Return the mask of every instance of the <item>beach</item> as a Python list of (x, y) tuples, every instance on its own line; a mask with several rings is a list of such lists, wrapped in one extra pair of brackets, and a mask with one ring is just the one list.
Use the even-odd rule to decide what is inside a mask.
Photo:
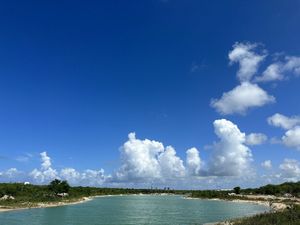
[(41, 208), (58, 207), (67, 205), (71, 205), (83, 203), (91, 200), (96, 197), (101, 197), (99, 196), (96, 196), (92, 197), (83, 197), (77, 200), (71, 200), (67, 201), (55, 202), (41, 203), (33, 204), (32, 206), (18, 207), (10, 207), (12, 208), (1, 206), (0, 204), (0, 213), (3, 212), (12, 211), (29, 209), (36, 208)]

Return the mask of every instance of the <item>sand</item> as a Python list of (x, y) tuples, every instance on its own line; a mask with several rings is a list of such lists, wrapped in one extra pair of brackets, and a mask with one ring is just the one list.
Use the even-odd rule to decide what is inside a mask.
[[(78, 204), (92, 200), (94, 197), (84, 197), (74, 201), (69, 201), (71, 202), (66, 201), (51, 203), (37, 203), (36, 205), (28, 207), (20, 207), (8, 208), (1, 206), (0, 207), (0, 212), (4, 212), (17, 210), (21, 210), (35, 208), (43, 208), (56, 207), (68, 205)], [(98, 196), (94, 196), (96, 197)]]

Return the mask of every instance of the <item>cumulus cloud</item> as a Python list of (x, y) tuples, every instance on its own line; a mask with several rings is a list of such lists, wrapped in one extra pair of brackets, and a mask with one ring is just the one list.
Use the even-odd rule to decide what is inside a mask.
[(158, 157), (158, 161), (160, 166), (161, 174), (164, 178), (167, 178), (172, 177), (170, 178), (179, 177), (184, 177), (185, 175), (185, 168), (183, 164), (183, 162), (177, 155), (176, 157), (176, 152), (173, 147), (169, 146), (167, 147), (166, 147), (165, 151), (161, 153)]
[(288, 75), (300, 76), (300, 57), (294, 56), (284, 56), (283, 60), (277, 58), (274, 62), (267, 66), (259, 76), (255, 76), (258, 72), (261, 62), (267, 57), (266, 50), (258, 51), (258, 44), (254, 43), (235, 43), (228, 56), (231, 64), (235, 63), (239, 63), (239, 69), (237, 73), (237, 76), (241, 84), (230, 91), (224, 93), (220, 99), (213, 99), (210, 105), (220, 113), (225, 115), (238, 113), (239, 114), (245, 114), (248, 109), (255, 107), (260, 107), (270, 103), (275, 103), (275, 97), (270, 95), (260, 87), (254, 84), (256, 82), (266, 82), (284, 80), (288, 78)]
[(66, 180), (72, 185), (91, 186), (100, 186), (104, 183), (109, 179), (110, 179), (110, 176), (106, 176), (104, 170), (102, 169), (98, 170), (94, 170), (88, 169), (81, 172), (78, 171), (73, 168), (64, 168), (60, 171), (60, 175), (61, 179)]
[(43, 153), (40, 153), (42, 163), (41, 166), (42, 169), (45, 170), (49, 169), (51, 166), (51, 160), (49, 156), (48, 156), (46, 152), (41, 152)]
[(54, 179), (59, 178), (57, 174), (57, 171), (51, 168), (47, 169), (49, 170), (41, 170), (35, 169), (29, 174), (31, 178), (32, 178), (35, 183), (47, 183)]
[(134, 133), (130, 133), (128, 136), (128, 140), (121, 148), (121, 157), (122, 163), (121, 167), (116, 174), (118, 180), (122, 180), (127, 181), (127, 180), (146, 181), (151, 181), (157, 179), (171, 179), (177, 177), (183, 177), (185, 174), (185, 168), (181, 159), (176, 155), (176, 151), (170, 146), (166, 147), (160, 142), (146, 139), (142, 140), (136, 138)]
[[(174, 148), (170, 146), (164, 147), (163, 143), (157, 141), (146, 139), (142, 140), (136, 138), (135, 133), (130, 133), (127, 140), (120, 149), (121, 151), (121, 165), (115, 176), (116, 182), (157, 182), (184, 179), (187, 181), (196, 177), (201, 178), (215, 176), (215, 177), (236, 176), (248, 174), (251, 169), (250, 164), (252, 160), (251, 150), (246, 145), (246, 134), (241, 132), (237, 126), (228, 120), (222, 119), (214, 121), (215, 134), (221, 139), (216, 143), (212, 147), (208, 163), (203, 162), (200, 157), (198, 150), (194, 147), (186, 151), (186, 159), (185, 163), (177, 156)], [(261, 134), (251, 134), (251, 144), (258, 144), (265, 140), (265, 136)]]
[[(120, 149), (121, 155), (121, 166), (111, 175), (106, 175), (103, 169), (96, 170), (88, 169), (82, 171), (78, 171), (74, 168), (69, 167), (63, 168), (59, 171), (53, 168), (51, 159), (46, 152), (40, 153), (41, 161), (41, 165), (39, 169), (35, 169), (25, 176), (30, 178), (33, 183), (45, 184), (54, 179), (61, 179), (66, 180), (72, 185), (90, 186), (113, 185), (119, 186), (124, 184), (128, 185), (132, 184), (136, 187), (142, 185), (153, 183), (160, 185), (172, 184), (178, 187), (186, 187), (185, 185), (189, 184), (195, 187), (201, 182), (207, 182), (212, 181), (216, 183), (218, 182), (232, 180), (243, 175), (243, 179), (249, 179), (246, 177), (251, 177), (251, 166), (252, 156), (251, 151), (247, 146), (247, 138), (252, 140), (248, 142), (255, 144), (262, 141), (261, 135), (255, 133), (248, 135), (242, 133), (236, 125), (227, 119), (214, 120), (215, 132), (219, 139), (209, 150), (209, 162), (202, 161), (199, 152), (196, 148), (191, 148), (186, 151), (186, 158), (185, 162), (178, 156), (174, 148), (170, 146), (164, 147), (163, 143), (153, 140), (136, 138), (135, 133), (130, 133), (127, 140)], [(0, 178), (13, 178), (17, 172), (16, 168), (11, 170), (0, 172)], [(267, 167), (268, 161), (263, 165)], [(207, 183), (208, 187), (211, 184)]]
[(298, 116), (296, 116), (288, 117), (278, 113), (275, 114), (267, 119), (268, 123), (273, 126), (282, 128), (288, 130), (286, 129), (290, 129), (296, 126), (296, 125), (300, 125), (300, 117)]
[(78, 182), (81, 177), (81, 174), (73, 168), (64, 168), (60, 171), (60, 175), (61, 179), (66, 180), (70, 183), (72, 184), (76, 183), (80, 183)]
[(262, 144), (268, 140), (266, 139), (268, 139), (266, 135), (261, 133), (251, 133), (248, 135), (246, 135), (246, 142), (244, 142), (248, 145), (258, 145)]
[(286, 59), (286, 62), (284, 66), (284, 70), (289, 71), (296, 75), (297, 76), (299, 76), (300, 74), (300, 57), (290, 56), (288, 56), (284, 59)]
[(294, 159), (284, 159), (283, 163), (279, 166), (280, 169), (282, 174), (281, 174), (283, 178), (294, 179), (296, 180), (300, 178), (300, 165), (298, 161)]
[(101, 185), (106, 182), (106, 181), (111, 179), (111, 176), (109, 175), (105, 175), (104, 169), (96, 170), (86, 169), (88, 170), (84, 170), (81, 174), (81, 181), (80, 183), (85, 185), (92, 186), (97, 186)]
[(152, 141), (147, 139), (143, 140), (136, 139), (135, 133), (130, 133), (128, 136), (128, 141), (124, 143), (124, 144), (121, 148), (121, 155), (122, 165), (120, 169), (117, 173), (117, 178), (122, 180), (143, 179), (141, 180), (148, 179), (160, 178), (161, 174), (160, 171), (160, 167), (159, 163), (157, 159), (158, 155), (164, 151), (164, 147), (162, 143), (156, 141)]
[[(136, 138), (135, 133), (130, 133), (127, 140), (121, 148), (122, 163), (120, 168), (116, 174), (117, 181), (130, 182), (156, 182), (183, 179), (186, 181), (193, 179), (215, 176), (213, 177), (238, 176), (248, 174), (251, 169), (250, 164), (252, 160), (252, 155), (250, 150), (246, 145), (246, 135), (240, 131), (238, 127), (230, 121), (223, 119), (214, 121), (215, 134), (221, 139), (214, 144), (211, 150), (210, 159), (204, 168), (204, 163), (201, 159), (198, 150), (194, 147), (186, 151), (186, 159), (185, 163), (177, 156), (174, 148), (170, 146), (166, 147), (160, 142), (146, 139), (142, 140)], [(251, 139), (251, 144), (257, 144), (262, 142), (265, 138), (262, 134), (255, 134)]]
[(267, 160), (263, 162), (262, 161), (261, 166), (266, 169), (271, 169), (272, 168), (272, 164), (271, 160)]
[(266, 55), (264, 54), (259, 54), (255, 52), (256, 48), (257, 48), (257, 44), (245, 43), (237, 43), (233, 45), (233, 50), (229, 52), (228, 56), (231, 64), (234, 63), (239, 63), (239, 69), (237, 73), (238, 78), (241, 82), (250, 81), (252, 77), (257, 71), (260, 64), (264, 59)]
[(266, 82), (278, 80), (283, 80), (284, 78), (284, 73), (282, 69), (282, 67), (283, 67), (281, 63), (274, 63), (270, 65), (269, 65), (266, 70), (262, 73), (262, 76), (257, 77), (253, 80), (255, 81), (258, 82)]
[(26, 173), (25, 173), (21, 171), (16, 168), (9, 168), (9, 169), (2, 171), (0, 171), (0, 183), (5, 182), (24, 182), (26, 179)]
[(199, 153), (199, 151), (195, 148), (191, 148), (186, 151), (187, 156), (186, 160), (186, 164), (187, 168), (189, 174), (193, 176), (196, 176), (200, 174), (201, 164), (201, 159)]
[(282, 138), (282, 141), (284, 145), (291, 148), (296, 148), (294, 149), (300, 150), (300, 126), (297, 126), (287, 131)]
[(249, 167), (252, 160), (252, 155), (250, 149), (245, 145), (246, 139), (245, 133), (242, 133), (236, 125), (230, 121), (226, 119), (214, 120), (214, 126), (216, 135), (219, 137), (220, 141), (215, 143), (213, 151), (212, 157), (209, 164), (209, 174), (217, 176), (239, 176), (248, 172)]
[(286, 56), (283, 61), (277, 61), (268, 66), (266, 70), (262, 73), (262, 75), (255, 78), (254, 80), (257, 82), (266, 82), (282, 80), (286, 78), (290, 74), (294, 74), (292, 75), (299, 76), (300, 74), (300, 57), (292, 56)]
[(236, 113), (241, 114), (245, 114), (249, 108), (258, 107), (271, 103), (275, 102), (275, 97), (268, 95), (269, 94), (258, 86), (258, 85), (247, 82), (244, 82), (240, 85), (239, 85), (232, 90), (228, 92), (224, 93), (220, 99), (213, 99), (211, 102), (211, 106), (216, 109), (219, 113), (224, 114), (234, 114)]
[(30, 174), (30, 175), (33, 179), (35, 182), (42, 183), (47, 183), (54, 179), (59, 179), (57, 172), (55, 169), (49, 168), (48, 170), (40, 171), (42, 170), (34, 169)]
[(274, 63), (270, 65), (269, 65), (266, 70), (262, 73), (262, 76), (256, 77), (255, 80), (257, 82), (266, 82), (278, 80), (282, 80), (284, 79), (284, 75), (282, 69), (282, 64), (280, 63)]
[(41, 168), (39, 169), (35, 169), (29, 174), (31, 178), (32, 178), (34, 182), (42, 183), (46, 183), (54, 179), (59, 178), (56, 170), (52, 168), (51, 167), (51, 159), (47, 154), (47, 152), (42, 152), (41, 154), (40, 152), (41, 162)]
[(8, 179), (15, 178), (22, 174), (23, 173), (16, 168), (11, 168), (5, 171), (0, 172), (0, 178), (4, 179)]
[(51, 158), (48, 156), (47, 152), (40, 153), (41, 163), (41, 169), (35, 169), (29, 173), (29, 177), (32, 179), (33, 183), (39, 183), (43, 184), (48, 183), (54, 179), (58, 179), (67, 180), (71, 185), (90, 186), (99, 186), (103, 184), (107, 180), (111, 178), (111, 176), (105, 174), (103, 169), (97, 170), (87, 169), (81, 172), (76, 170), (77, 169), (67, 167), (62, 169), (58, 172), (57, 170), (52, 168)]
[(272, 116), (268, 118), (268, 123), (273, 126), (282, 128), (286, 130), (287, 130), (281, 139), (281, 143), (290, 148), (294, 148), (298, 150), (300, 150), (300, 117), (296, 116), (288, 117), (278, 113), (277, 113)]

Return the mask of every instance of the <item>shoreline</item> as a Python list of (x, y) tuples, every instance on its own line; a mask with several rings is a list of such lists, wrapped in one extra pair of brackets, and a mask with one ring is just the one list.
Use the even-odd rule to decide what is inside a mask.
[[(255, 214), (256, 215), (267, 213), (269, 214), (279, 212), (284, 210), (288, 208), (288, 206), (286, 203), (280, 202), (275, 202), (271, 203), (268, 199), (262, 200), (258, 200), (254, 198), (246, 199), (235, 199), (229, 200), (231, 199), (212, 198), (211, 199), (207, 198), (200, 198), (184, 197), (185, 199), (192, 200), (200, 200), (202, 199), (214, 201), (223, 201), (232, 202), (249, 203), (266, 206), (267, 207), (271, 210)], [(203, 225), (231, 225), (234, 224), (228, 221), (217, 221), (215, 222), (206, 223)], [(241, 219), (253, 216), (255, 215), (250, 215), (248, 216), (244, 216), (238, 219)]]
[(91, 196), (89, 197), (83, 197), (77, 200), (71, 201), (73, 200), (67, 201), (63, 201), (51, 203), (38, 203), (35, 205), (27, 207), (15, 207), (11, 208), (7, 207), (7, 208), (0, 205), (0, 213), (3, 212), (13, 211), (30, 209), (47, 208), (64, 206), (69, 205), (81, 204), (82, 203), (93, 200), (96, 197), (101, 197), (99, 196)]
[[(145, 194), (118, 194), (116, 195), (98, 195), (86, 197), (82, 197), (77, 200), (64, 201), (56, 202), (50, 203), (52, 202), (44, 203), (35, 203), (37, 204), (32, 206), (26, 207), (14, 207), (10, 208), (8, 207), (4, 207), (0, 205), (0, 213), (4, 212), (13, 211), (30, 209), (45, 208), (57, 207), (71, 205), (79, 204), (87, 202), (92, 200), (96, 198), (110, 197), (125, 196), (132, 196), (147, 195)], [(159, 194), (162, 195), (173, 195), (171, 194)], [(151, 195), (153, 194), (148, 194)]]
[(220, 201), (232, 202), (245, 203), (250, 203), (260, 205), (266, 206), (271, 208), (272, 210), (272, 208), (269, 203), (268, 201), (249, 200), (239, 199), (235, 199), (231, 200), (229, 199), (213, 198), (209, 199), (211, 198), (196, 198), (188, 197), (184, 197), (185, 199), (192, 200), (203, 200)]
[[(202, 199), (216, 201), (222, 201), (235, 202), (246, 203), (250, 203), (254, 204), (261, 205), (268, 207), (275, 212), (280, 211), (281, 211), (287, 208), (288, 206), (286, 203), (277, 201), (276, 202), (272, 202), (267, 199), (263, 200), (259, 200), (254, 198), (244, 199), (231, 199), (213, 198), (200, 198), (184, 197), (185, 199), (194, 200), (200, 200)], [(294, 203), (296, 204), (300, 204), (299, 202)]]

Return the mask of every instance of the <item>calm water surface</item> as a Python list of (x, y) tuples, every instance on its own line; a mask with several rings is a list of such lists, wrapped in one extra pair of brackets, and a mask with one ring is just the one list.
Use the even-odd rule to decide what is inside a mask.
[(52, 208), (34, 209), (15, 211), (0, 213), (0, 224), (3, 225), (120, 225), (163, 225), (167, 224), (172, 225), (180, 225), (201, 224), (249, 215), (269, 210), (264, 206), (247, 203), (239, 203), (222, 201), (202, 200), (193, 200), (185, 199), (180, 196), (156, 196), (144, 195), (142, 196), (121, 196), (103, 197), (97, 198), (91, 201), (80, 204)]

